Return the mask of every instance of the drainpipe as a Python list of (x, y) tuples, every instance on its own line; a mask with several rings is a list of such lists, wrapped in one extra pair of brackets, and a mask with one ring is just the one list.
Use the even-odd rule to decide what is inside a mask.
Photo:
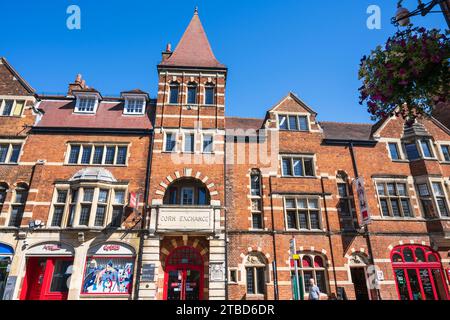
[[(371, 242), (369, 229), (368, 225), (364, 225), (364, 236), (366, 239), (368, 249), (369, 253), (369, 263), (374, 266), (375, 266), (374, 257)], [(352, 161), (353, 168), (356, 179), (357, 178), (359, 177), (358, 169), (355, 154), (354, 147), (354, 143), (351, 139), (349, 142), (349, 149)], [(378, 288), (376, 288), (376, 296), (377, 300), (381, 300), (381, 296), (380, 292)]]
[(225, 131), (224, 140), (225, 140), (224, 147), (224, 179), (223, 177), (224, 185), (224, 213), (225, 217), (224, 222), (224, 227), (225, 231), (224, 234), (225, 240), (224, 238), (225, 244), (225, 300), (229, 300), (228, 283), (229, 282), (228, 275), (228, 243), (229, 245), (228, 238), (227, 220), (228, 216), (228, 197), (226, 177), (227, 163), (227, 138), (226, 129), (225, 127)]
[(330, 251), (332, 264), (333, 265), (332, 270), (333, 270), (334, 282), (336, 293), (336, 297), (338, 293), (338, 285), (337, 280), (336, 267), (334, 257), (334, 253), (332, 239), (330, 226), (329, 222), (328, 209), (327, 210), (326, 195), (325, 191), (324, 180), (322, 176), (321, 178), (321, 183), (322, 193), (324, 204), (325, 215), (327, 228), (327, 234), (329, 242)]
[[(147, 213), (149, 205), (149, 192), (151, 175), (152, 157), (154, 137), (154, 130), (152, 129), (149, 141), (148, 150), (146, 172), (146, 176), (144, 192), (144, 206), (142, 216), (141, 226), (141, 230), (139, 230), (140, 236), (138, 257), (137, 261), (136, 278), (134, 292), (134, 300), (139, 300), (139, 291), (140, 281), (142, 266), (142, 262), (144, 242), (144, 236), (147, 232), (146, 219), (147, 221)], [(155, 125), (156, 113), (156, 109), (152, 121), (153, 125)]]
[(278, 276), (277, 267), (277, 261), (276, 240), (276, 233), (275, 226), (274, 211), (272, 188), (272, 177), (270, 174), (269, 179), (270, 198), (271, 204), (271, 213), (272, 227), (272, 231), (273, 253), (274, 261), (275, 261), (273, 273), (274, 277), (274, 281), (276, 278), (276, 283), (274, 283), (274, 292), (275, 300), (279, 300)]

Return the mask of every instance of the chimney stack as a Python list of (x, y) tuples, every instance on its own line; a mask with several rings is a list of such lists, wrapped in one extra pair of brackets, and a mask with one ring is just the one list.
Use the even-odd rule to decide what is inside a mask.
[(172, 54), (171, 45), (169, 42), (166, 46), (166, 50), (163, 52), (162, 53), (162, 61), (166, 61)]
[(72, 93), (73, 91), (85, 89), (87, 87), (86, 84), (85, 80), (83, 79), (81, 74), (77, 74), (76, 78), (74, 82), (69, 84), (68, 93), (68, 95), (72, 95)]

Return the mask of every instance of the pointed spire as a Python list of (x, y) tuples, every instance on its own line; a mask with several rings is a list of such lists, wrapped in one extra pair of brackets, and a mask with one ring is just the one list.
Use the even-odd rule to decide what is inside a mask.
[(199, 17), (198, 12), (198, 8), (196, 8), (193, 16), (178, 45), (170, 57), (164, 60), (159, 64), (162, 66), (195, 67), (216, 68), (227, 68), (218, 61), (215, 57)]

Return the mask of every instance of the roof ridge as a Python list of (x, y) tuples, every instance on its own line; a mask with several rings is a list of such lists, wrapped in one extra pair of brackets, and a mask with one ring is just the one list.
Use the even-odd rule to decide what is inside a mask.
[(319, 121), (319, 125), (321, 123), (330, 123), (339, 124), (356, 125), (368, 125), (372, 126), (375, 124), (368, 123), (364, 123), (350, 122), (346, 122), (330, 121)]

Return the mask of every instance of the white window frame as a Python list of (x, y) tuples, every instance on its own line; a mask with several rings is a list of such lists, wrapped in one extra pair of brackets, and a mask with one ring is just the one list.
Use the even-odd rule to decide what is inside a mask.
[[(314, 281), (316, 285), (318, 285), (317, 280), (317, 271), (323, 272), (326, 292), (321, 292), (321, 295), (327, 295), (330, 290), (328, 276), (327, 260), (325, 256), (321, 254), (314, 252), (296, 252), (300, 256), (300, 260), (294, 260), (294, 263), (298, 263), (298, 273), (301, 274), (301, 278), (303, 281), (303, 287), (305, 295), (309, 294), (309, 291), (306, 291), (306, 283), (304, 275), (304, 271), (312, 272)], [(312, 262), (312, 266), (307, 268), (303, 267), (303, 260), (305, 256), (308, 256)], [(314, 260), (317, 255), (322, 259), (323, 267), (315, 267)], [(295, 267), (291, 267), (291, 274), (295, 274)]]
[[(0, 97), (0, 117), (22, 117), (28, 101), (26, 98), (12, 97), (4, 96), (6, 97)], [(3, 115), (4, 108), (6, 104), (6, 100), (14, 101), (10, 112), (8, 115)], [(23, 106), (20, 114), (18, 115), (14, 115), (15, 108), (17, 104), (18, 101), (23, 101)]]
[[(181, 190), (180, 198), (180, 202), (182, 206), (187, 206), (191, 205), (191, 206), (195, 204), (195, 189), (192, 187), (182, 187)], [(192, 193), (192, 199), (191, 203), (184, 203), (184, 192), (190, 190)]]
[(449, 150), (450, 152), (450, 141), (443, 141), (445, 142), (440, 141), (436, 143), (439, 155), (439, 157), (443, 163), (450, 163), (450, 161), (446, 160), (444, 156), (444, 154), (442, 150), (443, 147), (447, 147)]
[[(99, 103), (99, 99), (98, 95), (92, 94), (80, 94), (76, 95), (76, 103), (74, 111), (74, 113), (87, 114), (96, 114), (98, 107)], [(80, 110), (80, 104), (82, 99), (94, 99), (94, 106), (92, 111), (82, 110)]]
[[(287, 196), (283, 198), (285, 229), (286, 231), (305, 232), (312, 232), (323, 231), (323, 222), (321, 202), (320, 198), (312, 196), (311, 197), (305, 196), (293, 196), (291, 197)], [(314, 230), (313, 228), (307, 229), (301, 228), (300, 224), (299, 215), (299, 211), (307, 211), (308, 224), (311, 228), (310, 213), (311, 210), (315, 210), (318, 212), (318, 216), (319, 228)], [(296, 217), (295, 215), (297, 225), (297, 229), (289, 228), (288, 223), (287, 216), (287, 212), (296, 210)], [(310, 208), (309, 205), (306, 209), (302, 210), (298, 207), (298, 200), (306, 200), (308, 205), (310, 200), (316, 200), (319, 208)], [(294, 208), (287, 208), (286, 204), (287, 200), (294, 200), (296, 207)]]
[[(65, 161), (64, 160), (65, 165), (69, 165), (76, 166), (74, 165), (93, 166), (109, 166), (124, 167), (128, 166), (128, 161), (130, 157), (130, 144), (122, 143), (124, 144), (104, 143), (92, 143), (74, 142), (70, 142), (66, 144), (68, 145)], [(127, 148), (127, 152), (125, 162), (125, 164), (118, 164), (117, 161), (118, 155), (118, 151), (121, 146)], [(69, 163), (72, 147), (73, 146), (80, 146), (80, 150), (78, 156), (77, 163)], [(108, 147), (115, 147), (115, 152), (114, 157), (113, 164), (106, 164), (106, 151)], [(93, 161), (94, 159), (95, 147), (103, 147), (102, 159), (100, 164), (94, 164)], [(83, 152), (85, 147), (91, 147), (91, 153), (89, 163), (81, 163)]]
[[(137, 95), (135, 96), (128, 96), (128, 94), (125, 98), (124, 115), (143, 115), (145, 114), (146, 106), (146, 102), (147, 102), (145, 97)], [(142, 111), (140, 112), (132, 112), (129, 110), (130, 102), (132, 101), (138, 101), (142, 102)]]
[[(186, 99), (186, 105), (189, 105), (194, 106), (199, 104), (199, 89), (200, 87), (198, 83), (194, 81), (190, 81), (185, 85), (186, 89), (185, 91)], [(194, 102), (190, 102), (188, 101), (189, 97), (189, 88), (192, 88), (190, 87), (195, 87), (195, 100)]]
[[(374, 185), (376, 192), (378, 204), (380, 212), (380, 217), (387, 220), (392, 219), (402, 219), (409, 220), (417, 218), (416, 213), (414, 211), (414, 207), (412, 203), (413, 195), (410, 189), (409, 182), (405, 179), (374, 179)], [(406, 196), (394, 195), (390, 195), (387, 186), (389, 184), (394, 184), (397, 192), (397, 184), (404, 184), (405, 186)], [(399, 210), (400, 216), (394, 216), (391, 202), (391, 198), (398, 200)], [(405, 198), (408, 202), (409, 209), (412, 216), (405, 216), (403, 210), (403, 205), (401, 204), (401, 200), (404, 200)], [(387, 203), (389, 212), (389, 216), (386, 216), (383, 214), (381, 202), (382, 198), (387, 200)], [(385, 195), (379, 195), (378, 184), (383, 184), (385, 187)]]
[[(217, 87), (214, 83), (210, 82), (206, 82), (202, 87), (203, 87), (203, 104), (206, 106), (213, 106), (217, 104), (216, 100), (217, 98)], [(208, 88), (212, 88), (213, 90), (213, 102), (212, 104), (208, 104), (206, 101), (206, 89)]]
[[(215, 147), (215, 135), (211, 133), (203, 133), (201, 136), (201, 147), (202, 153), (207, 154), (213, 154), (215, 150), (214, 145)], [(208, 136), (212, 138), (211, 149), (211, 151), (205, 151), (204, 145), (205, 137), (205, 136)]]
[[(172, 81), (168, 83), (168, 87), (167, 104), (170, 105), (174, 106), (176, 105), (180, 105), (180, 103), (182, 99), (182, 86), (180, 82), (176, 81)], [(172, 86), (173, 84), (177, 84), (178, 85), (178, 89), (177, 102), (175, 103), (171, 102)]]
[[(281, 177), (286, 178), (315, 178), (316, 176), (316, 155), (315, 155), (294, 154), (296, 155), (279, 155), (280, 161), (279, 160), (280, 165)], [(300, 176), (296, 176), (294, 173), (294, 158), (298, 158), (302, 159), (303, 173), (305, 173), (305, 169), (304, 162), (305, 159), (311, 159), (312, 161), (312, 171), (313, 171), (311, 176), (307, 175)], [(288, 158), (290, 159), (292, 175), (285, 175), (283, 171), (283, 160)]]
[[(311, 130), (311, 125), (310, 114), (306, 113), (298, 113), (286, 112), (282, 112), (280, 113), (276, 113), (277, 128), (279, 131), (300, 132), (310, 132)], [(289, 120), (289, 116), (296, 116), (297, 118), (297, 122), (298, 128), (299, 129), (295, 130), (290, 129)], [(287, 117), (286, 122), (287, 120), (288, 129), (281, 129), (280, 126), (280, 118), (281, 116), (285, 116)], [(303, 131), (300, 127), (300, 123), (299, 118), (301, 117), (305, 117), (306, 119), (307, 125), (307, 129)]]
[[(388, 154), (389, 158), (393, 161), (405, 161), (407, 158), (404, 153), (404, 152), (401, 141), (399, 140), (386, 140), (386, 147)], [(399, 155), (399, 159), (393, 159), (391, 154), (389, 145), (391, 144), (396, 144), (398, 155)]]
[[(191, 131), (185, 131), (187, 132), (183, 132), (182, 139), (182, 149), (184, 153), (190, 153), (192, 154), (196, 152), (196, 140), (197, 136), (195, 132)], [(187, 150), (186, 145), (186, 136), (188, 135), (192, 136), (193, 142), (193, 150)]]
[[(5, 162), (0, 162), (0, 165), (15, 165), (19, 164), (23, 151), (24, 141), (22, 140), (0, 140), (0, 145), (8, 145), (8, 150), (6, 155)], [(13, 145), (19, 145), (20, 147), (19, 155), (17, 161), (18, 162), (11, 162), (11, 158), (13, 150)]]
[[(433, 145), (434, 145), (433, 141), (430, 139), (421, 139), (421, 138), (416, 140), (416, 145), (418, 145), (419, 152), (423, 160), (424, 159), (430, 159), (435, 160), (436, 158), (436, 152)], [(432, 156), (430, 157), (425, 157), (424, 151), (422, 146), (422, 142), (423, 142), (427, 143), (431, 153), (432, 153)]]
[[(163, 152), (170, 153), (177, 153), (179, 149), (179, 144), (178, 137), (179, 133), (176, 131), (165, 131), (163, 137), (163, 149), (162, 147)], [(167, 135), (170, 134), (174, 135), (175, 139), (175, 145), (173, 150), (167, 150)], [(184, 141), (183, 142), (184, 144)]]

